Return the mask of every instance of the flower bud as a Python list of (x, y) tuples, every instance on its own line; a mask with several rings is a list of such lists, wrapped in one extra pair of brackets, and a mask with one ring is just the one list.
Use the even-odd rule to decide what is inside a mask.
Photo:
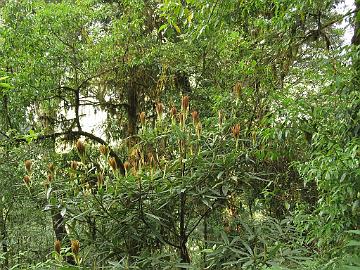
[(108, 147), (105, 145), (100, 145), (99, 150), (99, 151), (102, 155), (107, 156), (109, 151), (108, 152)]
[(78, 140), (76, 144), (76, 146), (77, 150), (80, 155), (84, 155), (85, 153), (85, 147), (84, 143), (80, 140)]
[(71, 250), (74, 255), (78, 255), (80, 250), (80, 245), (78, 240), (71, 240)]
[(127, 161), (125, 161), (123, 165), (126, 173), (127, 171), (128, 173), (128, 171), (130, 167), (130, 163)]
[(116, 171), (118, 166), (117, 167), (117, 163), (115, 157), (110, 157), (108, 160), (108, 162), (113, 171)]
[(54, 249), (58, 255), (59, 254), (61, 253), (61, 241), (60, 240), (56, 240), (54, 243)]
[(30, 173), (32, 168), (32, 161), (31, 160), (27, 160), (24, 162), (26, 171)]
[(174, 119), (175, 119), (177, 112), (177, 111), (176, 107), (173, 106), (170, 111), (171, 118)]
[(164, 107), (162, 103), (156, 103), (156, 110), (158, 117), (159, 118), (161, 119), (163, 112)]
[(76, 161), (71, 161), (70, 167), (72, 168), (70, 169), (77, 170), (78, 166), (78, 162)]
[(139, 116), (141, 124), (144, 125), (145, 125), (145, 123), (146, 117), (145, 112), (141, 112)]
[(183, 111), (187, 112), (189, 108), (189, 96), (183, 96), (182, 98), (181, 107)]
[(239, 138), (240, 130), (240, 124), (237, 124), (231, 128), (232, 133), (235, 138), (237, 139)]
[(195, 126), (199, 123), (199, 113), (196, 111), (194, 111), (190, 114), (192, 115), (193, 123)]
[(23, 177), (23, 179), (26, 185), (29, 185), (31, 181), (30, 178), (30, 176), (26, 175)]

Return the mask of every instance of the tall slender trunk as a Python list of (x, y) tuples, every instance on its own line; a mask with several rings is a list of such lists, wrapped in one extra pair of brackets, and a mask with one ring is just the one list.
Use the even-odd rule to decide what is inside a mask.
[[(208, 247), (208, 215), (206, 214), (204, 218), (203, 225), (204, 226), (203, 229), (204, 245), (204, 249), (205, 251)], [(203, 268), (205, 269), (207, 267), (206, 258), (206, 254), (204, 251), (203, 256)]]
[[(62, 241), (61, 242), (63, 247), (64, 246), (70, 246), (70, 239), (68, 238), (68, 234), (66, 230), (64, 217), (61, 213), (61, 210), (56, 206), (58, 205), (54, 205), (51, 210), (51, 216), (53, 228), (56, 240)], [(65, 259), (69, 264), (75, 265), (75, 262), (73, 256), (69, 255), (65, 257)], [(55, 143), (55, 138), (50, 141), (49, 142), (49, 149), (51, 149), (55, 153), (56, 144)], [(55, 131), (55, 126), (53, 122), (49, 127), (49, 133), (54, 133)]]
[(128, 110), (127, 112), (128, 116), (128, 136), (132, 136), (136, 134), (137, 130), (137, 120), (138, 100), (137, 89), (137, 85), (135, 81), (137, 78), (136, 74), (136, 70), (132, 70), (130, 75), (131, 77), (129, 82), (127, 85), (127, 90)]
[(129, 147), (132, 147), (135, 143), (135, 139), (134, 135), (136, 135), (137, 131), (137, 121), (138, 101), (137, 90), (135, 84), (131, 80), (128, 85), (127, 92), (128, 107), (127, 111), (128, 119), (128, 126), (127, 135), (129, 136), (129, 140), (128, 141)]
[(90, 237), (91, 235), (91, 240), (94, 241), (96, 240), (96, 218), (90, 215), (86, 217), (87, 219), (88, 226), (89, 232)]
[(186, 211), (185, 213), (186, 201), (186, 193), (181, 191), (180, 196), (180, 209), (179, 213), (180, 231), (179, 240), (180, 250), (180, 254), (181, 262), (186, 263), (190, 263), (190, 258), (186, 244), (187, 244), (187, 239), (186, 230), (185, 219)]
[(83, 130), (82, 129), (80, 121), (80, 89), (76, 89), (74, 90), (75, 104), (75, 118), (76, 126), (78, 130), (79, 131)]
[(360, 11), (360, 0), (355, 0), (355, 7), (357, 11), (355, 14), (354, 19), (355, 17), (354, 34), (352, 38), (352, 44), (355, 45), (360, 45), (360, 19), (358, 15)]
[[(5, 211), (4, 206), (0, 206), (0, 234), (1, 248), (4, 255), (4, 259), (2, 264), (1, 265), (1, 269), (5, 269), (4, 270), (9, 268), (9, 257), (8, 250), (9, 252), (8, 239), (8, 232), (6, 224), (7, 220), (8, 213), (9, 210)], [(3, 93), (2, 93), (1, 97), (3, 106), (2, 109), (2, 114), (4, 118), (4, 126), (5, 130), (9, 130), (13, 127), (9, 111), (8, 102), (9, 104), (9, 99), (7, 94)], [(6, 151), (6, 156), (8, 156), (9, 151)]]
[[(186, 213), (186, 191), (182, 191), (180, 192), (179, 201), (179, 242), (181, 263), (190, 263), (190, 257), (188, 252), (187, 245), (188, 236), (186, 233), (186, 225), (185, 221)], [(181, 156), (182, 156), (181, 160), (182, 164), (181, 169), (181, 177), (183, 178), (185, 175), (185, 164), (183, 161), (186, 157), (186, 144), (185, 140), (182, 140), (181, 143), (182, 152)]]
[(4, 255), (4, 260), (2, 264), (1, 265), (1, 269), (8, 269), (9, 265), (8, 246), (8, 237), (6, 223), (6, 216), (3, 208), (0, 208), (0, 238), (2, 245), (2, 251)]
[[(63, 246), (70, 246), (70, 241), (67, 236), (68, 236), (65, 226), (65, 221), (59, 210), (53, 208), (51, 212), (53, 225), (53, 229), (55, 234), (56, 239), (61, 241)], [(73, 256), (69, 255), (64, 259), (70, 264), (75, 265), (75, 262)]]
[(360, 136), (360, 118), (358, 114), (360, 107), (360, 101), (356, 92), (360, 91), (358, 87), (360, 82), (360, 58), (359, 54), (360, 50), (360, 0), (355, 0), (356, 11), (354, 15), (355, 22), (354, 23), (354, 34), (352, 38), (352, 45), (358, 46), (354, 49), (358, 51), (354, 55), (353, 59), (352, 68), (354, 72), (352, 79), (352, 91), (355, 92), (352, 96), (352, 106), (350, 110), (351, 115), (351, 120), (350, 124), (349, 129), (351, 133), (351, 136), (356, 137)]
[(52, 217), (53, 227), (56, 239), (61, 241), (64, 240), (67, 235), (63, 216), (61, 214), (57, 209), (53, 209), (52, 212)]

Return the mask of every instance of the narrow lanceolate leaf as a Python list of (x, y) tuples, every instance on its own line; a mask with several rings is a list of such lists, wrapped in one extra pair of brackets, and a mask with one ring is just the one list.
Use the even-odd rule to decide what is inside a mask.
[(182, 33), (181, 32), (180, 28), (177, 24), (173, 24), (173, 26), (178, 34)]
[(350, 242), (346, 245), (349, 246), (356, 246), (360, 247), (360, 241), (350, 240), (352, 241), (348, 241)]
[(10, 89), (13, 88), (10, 84), (6, 83), (1, 83), (0, 81), (0, 88)]

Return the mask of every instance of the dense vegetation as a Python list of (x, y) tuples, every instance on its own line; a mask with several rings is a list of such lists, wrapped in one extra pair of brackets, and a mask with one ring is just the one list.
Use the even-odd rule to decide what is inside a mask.
[[(360, 0), (343, 13), (339, 8), (344, 1), (333, 0), (77, 0), (11, 0), (0, 2), (0, 177), (0, 269), (360, 269), (360, 46)], [(344, 21), (355, 29), (351, 44), (344, 43)]]

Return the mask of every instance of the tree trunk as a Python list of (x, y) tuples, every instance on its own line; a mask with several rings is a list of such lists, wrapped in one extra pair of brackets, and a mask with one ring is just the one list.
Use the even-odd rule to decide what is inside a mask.
[(6, 224), (6, 220), (4, 210), (2, 207), (0, 210), (0, 232), (1, 238), (0, 238), (2, 245), (2, 251), (4, 254), (4, 260), (1, 266), (1, 269), (8, 269), (9, 265), (8, 248), (7, 229)]
[[(60, 241), (61, 241), (62, 245), (65, 246), (70, 246), (70, 242), (68, 238), (67, 237), (67, 233), (66, 231), (64, 217), (63, 217), (58, 209), (53, 209), (52, 211), (52, 215), (53, 227), (56, 239)], [(75, 265), (75, 262), (73, 256), (69, 255), (67, 256), (66, 257), (66, 261), (70, 264)]]
[(67, 233), (65, 227), (64, 219), (60, 212), (56, 210), (52, 210), (52, 215), (53, 227), (55, 235), (57, 240), (63, 241), (67, 235)]
[(137, 94), (137, 90), (134, 83), (130, 82), (128, 86), (127, 92), (128, 106), (128, 136), (132, 136), (136, 134), (137, 130), (137, 107), (138, 101)]
[(360, 11), (360, 0), (355, 0), (355, 7), (357, 11), (356, 13), (355, 11), (355, 17), (354, 15), (355, 21), (354, 30), (354, 34), (352, 38), (352, 44), (355, 45), (360, 45), (360, 20), (358, 15)]
[(186, 212), (185, 214), (186, 200), (186, 193), (181, 191), (180, 196), (180, 206), (179, 213), (180, 233), (179, 238), (180, 254), (181, 262), (184, 263), (190, 263), (190, 258), (186, 244), (187, 244), (187, 239), (185, 222), (185, 218)]
[[(54, 232), (56, 239), (57, 240), (61, 241), (63, 247), (64, 246), (70, 246), (70, 242), (65, 226), (65, 221), (60, 209), (55, 205), (54, 205), (51, 210), (51, 216), (53, 227)], [(65, 257), (66, 261), (70, 264), (75, 265), (74, 257), (70, 255)], [(50, 142), (49, 149), (52, 149), (55, 153), (55, 138), (53, 138)], [(49, 127), (49, 131), (50, 133), (54, 133), (55, 131), (55, 127), (53, 122)]]
[[(360, 90), (358, 88), (360, 81), (360, 59), (359, 55), (360, 47), (360, 19), (359, 15), (360, 11), (360, 0), (355, 0), (356, 11), (354, 15), (355, 21), (354, 30), (354, 34), (352, 38), (352, 45), (356, 46), (357, 53), (353, 54), (355, 55), (352, 60), (354, 75), (352, 79), (352, 91), (356, 92)], [(357, 94), (354, 93), (352, 97), (356, 97), (352, 101), (352, 106), (350, 110), (351, 114), (350, 132), (352, 137), (356, 137), (360, 136), (360, 118), (358, 114), (360, 107), (360, 102)]]
[[(204, 245), (204, 247), (205, 251), (208, 247), (208, 215), (206, 214), (204, 218), (203, 224), (204, 228), (203, 229)], [(207, 266), (206, 259), (206, 254), (204, 251), (203, 256), (203, 267), (205, 270)]]
[[(182, 264), (183, 263), (190, 263), (190, 258), (186, 244), (187, 241), (185, 240), (186, 241), (182, 241), (181, 244), (180, 255)], [(187, 269), (187, 267), (183, 268), (186, 269)], [(183, 269), (182, 267), (181, 269)]]
[(89, 232), (89, 235), (91, 235), (91, 240), (95, 242), (96, 238), (96, 218), (89, 215), (88, 217), (87, 215), (87, 220)]

